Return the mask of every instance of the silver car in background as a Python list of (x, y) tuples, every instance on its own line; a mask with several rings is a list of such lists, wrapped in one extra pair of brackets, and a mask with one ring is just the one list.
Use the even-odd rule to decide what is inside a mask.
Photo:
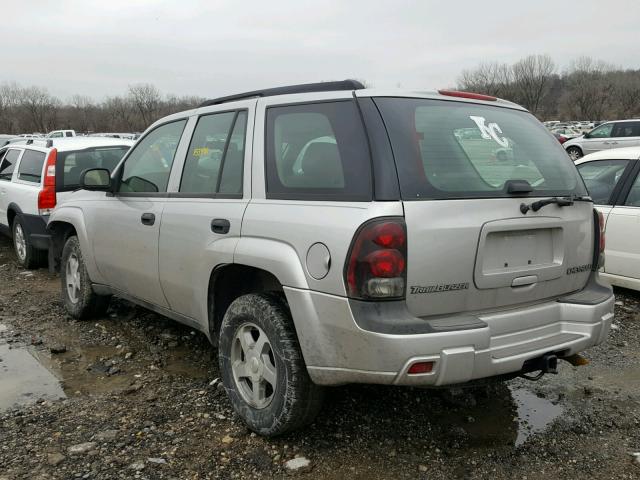
[(603, 123), (594, 129), (582, 135), (565, 142), (563, 146), (573, 161), (591, 153), (614, 148), (618, 148), (640, 146), (640, 120), (622, 120)]

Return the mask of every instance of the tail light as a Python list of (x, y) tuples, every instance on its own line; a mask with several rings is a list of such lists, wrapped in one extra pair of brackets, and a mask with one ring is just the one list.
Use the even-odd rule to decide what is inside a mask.
[(56, 200), (55, 171), (57, 156), (57, 151), (54, 147), (49, 153), (46, 160), (43, 184), (38, 196), (38, 209), (40, 215), (49, 215), (56, 205)]
[(390, 299), (405, 298), (407, 245), (406, 225), (403, 218), (395, 218), (387, 217), (370, 221), (362, 225), (354, 236), (345, 267), (345, 280), (349, 297), (363, 299)]
[(605, 233), (605, 220), (603, 214), (598, 210), (594, 209), (594, 221), (597, 221), (597, 225), (594, 225), (594, 233), (596, 237), (597, 245), (594, 249), (592, 270), (596, 271), (604, 266), (605, 260), (605, 256), (604, 254), (606, 242)]
[(604, 253), (606, 243), (605, 228), (605, 223), (603, 213), (597, 210), (597, 214), (599, 223), (599, 251), (601, 254)]

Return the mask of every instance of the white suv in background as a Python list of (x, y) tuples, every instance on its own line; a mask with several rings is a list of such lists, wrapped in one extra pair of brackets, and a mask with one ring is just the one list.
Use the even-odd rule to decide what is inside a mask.
[(63, 138), (65, 139), (29, 140), (23, 144), (10, 144), (0, 149), (0, 231), (13, 238), (16, 254), (21, 265), (27, 268), (36, 268), (45, 262), (49, 243), (46, 231), (46, 224), (51, 210), (62, 200), (79, 186), (80, 175), (84, 170), (99, 167), (113, 169), (134, 142), (128, 140), (105, 138)]

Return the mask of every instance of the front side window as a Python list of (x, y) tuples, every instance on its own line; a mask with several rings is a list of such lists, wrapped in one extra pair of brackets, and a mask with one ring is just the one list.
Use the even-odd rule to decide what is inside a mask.
[(29, 150), (25, 150), (21, 159), (18, 171), (18, 179), (24, 181), (36, 183), (40, 183), (42, 176), (42, 172), (46, 156), (44, 152)]
[(614, 124), (610, 123), (606, 124), (600, 126), (589, 132), (588, 137), (591, 138), (607, 138), (611, 137), (612, 132)]
[(183, 193), (206, 194), (242, 194), (242, 173), (247, 115), (246, 111), (240, 112), (228, 112), (205, 115), (199, 119), (190, 144), (184, 167), (179, 191)]
[(623, 174), (628, 164), (628, 160), (599, 160), (580, 164), (577, 167), (584, 181), (588, 191), (593, 199), (595, 204), (602, 205), (607, 205), (611, 204), (611, 198), (613, 191)]
[(15, 167), (17, 161), (20, 155), (20, 150), (9, 149), (4, 158), (0, 164), (0, 180), (9, 181), (11, 180)]
[(555, 138), (529, 113), (512, 109), (462, 102), (422, 99), (398, 98), (379, 98), (374, 100), (379, 107), (389, 134), (396, 163), (403, 198), (409, 200), (467, 198), (487, 198), (508, 197), (508, 181), (526, 180), (533, 188), (532, 196), (585, 195), (586, 190), (573, 164)]
[(179, 142), (186, 123), (186, 119), (181, 120), (161, 125), (145, 136), (133, 149), (124, 163), (118, 191), (125, 193), (151, 193), (166, 192), (172, 165)]
[(338, 200), (367, 200), (371, 198), (371, 164), (364, 130), (354, 101), (341, 101), (321, 103), (273, 107), (267, 109), (266, 169), (267, 173), (267, 198), (298, 198)]

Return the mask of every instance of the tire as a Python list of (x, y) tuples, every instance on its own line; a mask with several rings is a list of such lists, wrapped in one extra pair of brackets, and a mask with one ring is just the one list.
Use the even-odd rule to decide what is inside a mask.
[(97, 295), (92, 288), (82, 255), (79, 242), (77, 236), (70, 236), (66, 241), (62, 252), (60, 273), (62, 302), (68, 314), (77, 319), (86, 319), (103, 315), (108, 308), (110, 297)]
[(579, 159), (583, 156), (583, 152), (580, 148), (575, 146), (571, 146), (566, 149), (567, 153), (573, 161), (575, 161)]
[[(261, 435), (269, 437), (280, 435), (300, 428), (312, 422), (320, 411), (325, 389), (314, 384), (308, 375), (290, 313), (278, 297), (270, 294), (249, 294), (237, 298), (229, 307), (222, 322), (219, 338), (219, 355), (220, 375), (234, 410), (251, 430)], [(233, 364), (238, 365), (234, 371)]]
[(20, 215), (17, 215), (13, 221), (12, 230), (14, 248), (18, 262), (21, 266), (27, 269), (35, 269), (45, 264), (47, 257), (47, 251), (34, 248), (31, 243), (24, 227), (24, 223)]

